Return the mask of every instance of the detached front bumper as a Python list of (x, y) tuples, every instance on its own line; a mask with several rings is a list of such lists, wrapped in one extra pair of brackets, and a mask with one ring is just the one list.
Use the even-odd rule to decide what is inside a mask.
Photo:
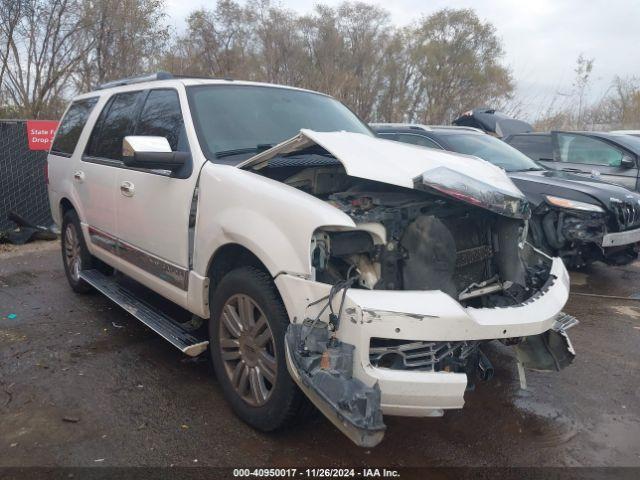
[[(353, 354), (353, 377), (369, 387), (378, 385), (381, 393), (381, 406), (383, 414), (410, 416), (441, 416), (444, 409), (461, 408), (465, 402), (463, 397), (467, 384), (467, 375), (462, 373), (412, 371), (373, 367), (369, 359), (371, 338), (417, 341), (463, 341), (535, 336), (551, 329), (568, 298), (569, 290), (569, 276), (561, 260), (554, 257), (550, 273), (551, 277), (544, 289), (523, 304), (511, 307), (479, 309), (463, 307), (449, 296), (439, 291), (388, 291), (353, 289), (347, 291), (342, 319), (336, 336), (339, 340), (355, 347)], [(306, 318), (315, 318), (322, 304), (308, 305), (328, 294), (330, 286), (281, 273), (275, 280), (293, 323), (300, 323)], [(340, 299), (334, 299), (334, 309), (338, 312)], [(321, 315), (323, 321), (329, 320)]]

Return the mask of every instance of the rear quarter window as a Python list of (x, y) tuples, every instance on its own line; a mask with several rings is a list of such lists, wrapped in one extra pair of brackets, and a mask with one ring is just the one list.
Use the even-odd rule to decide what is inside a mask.
[(440, 149), (442, 148), (434, 141), (428, 138), (421, 135), (413, 134), (408, 134), (398, 133), (398, 141), (405, 143), (431, 148)]
[(67, 111), (59, 126), (51, 148), (51, 153), (68, 157), (72, 155), (89, 116), (98, 100), (98, 96), (73, 102)]

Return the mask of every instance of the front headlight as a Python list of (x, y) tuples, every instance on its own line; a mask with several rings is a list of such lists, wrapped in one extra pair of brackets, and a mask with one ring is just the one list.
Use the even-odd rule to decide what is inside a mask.
[(603, 208), (597, 205), (568, 199), (565, 198), (546, 195), (546, 199), (550, 204), (558, 207), (570, 209), (583, 211), (598, 212), (604, 212)]

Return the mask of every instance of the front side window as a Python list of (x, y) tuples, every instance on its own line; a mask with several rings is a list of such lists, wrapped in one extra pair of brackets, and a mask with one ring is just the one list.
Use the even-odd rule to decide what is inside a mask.
[(508, 172), (543, 170), (543, 168), (521, 152), (502, 141), (492, 136), (485, 134), (463, 133), (444, 133), (440, 135), (446, 142), (450, 150), (464, 154), (476, 156), (493, 164), (503, 169)]
[(430, 139), (420, 135), (412, 134), (406, 134), (398, 133), (398, 141), (405, 143), (432, 148), (440, 149), (440, 147), (437, 143)]
[(76, 101), (69, 107), (57, 130), (56, 135), (51, 148), (51, 153), (67, 156), (72, 156), (80, 136), (90, 114), (98, 100), (97, 96)]
[(91, 156), (115, 160), (122, 160), (122, 142), (125, 136), (129, 135), (133, 135), (135, 123), (135, 115), (138, 110), (137, 106), (142, 92), (137, 91), (135, 92), (127, 92), (114, 95), (103, 109), (90, 138), (87, 154)]
[(624, 156), (622, 151), (609, 144), (604, 141), (588, 136), (571, 134), (557, 133), (559, 160), (562, 162), (615, 167), (620, 167)]
[(296, 135), (304, 128), (322, 132), (345, 131), (374, 136), (368, 127), (353, 113), (346, 107), (335, 99), (321, 94), (285, 88), (258, 86), (230, 85), (202, 85), (188, 88), (189, 102), (200, 144), (205, 154), (209, 160), (231, 155), (238, 151), (264, 148), (275, 145)]
[(158, 136), (166, 138), (169, 141), (172, 151), (186, 151), (187, 149), (183, 119), (177, 91), (171, 89), (159, 89), (150, 91), (143, 107), (135, 133), (135, 135), (152, 136)]

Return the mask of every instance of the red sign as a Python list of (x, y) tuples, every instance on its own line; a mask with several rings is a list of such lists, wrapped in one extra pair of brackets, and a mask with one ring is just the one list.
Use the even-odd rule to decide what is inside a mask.
[(27, 120), (27, 130), (29, 150), (49, 150), (55, 133), (58, 126), (58, 121)]

